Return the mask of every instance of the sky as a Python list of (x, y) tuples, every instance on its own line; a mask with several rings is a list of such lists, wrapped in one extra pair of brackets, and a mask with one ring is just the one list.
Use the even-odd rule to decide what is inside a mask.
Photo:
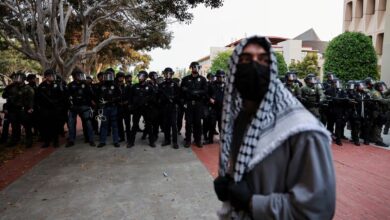
[(199, 6), (192, 10), (194, 18), (190, 24), (184, 24), (174, 23), (168, 29), (173, 32), (173, 38), (171, 44), (170, 49), (155, 49), (149, 52), (153, 59), (148, 70), (161, 71), (166, 67), (179, 68), (187, 68), (191, 62), (206, 56), (210, 54), (210, 47), (221, 47), (241, 38), (252, 35), (275, 36), (290, 38), (297, 36), (309, 29), (313, 28), (321, 40), (328, 41), (342, 33), (343, 15), (343, 0), (231, 0), (225, 0), (223, 6), (217, 9), (212, 9)]

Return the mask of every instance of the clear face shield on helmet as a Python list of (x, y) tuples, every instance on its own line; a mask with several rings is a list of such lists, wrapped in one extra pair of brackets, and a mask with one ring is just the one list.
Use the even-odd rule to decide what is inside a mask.
[(190, 67), (192, 68), (191, 69), (193, 73), (199, 73), (199, 72), (201, 68), (201, 66), (199, 65), (194, 65)]
[(144, 82), (146, 79), (146, 74), (140, 73), (142, 74), (138, 74), (138, 79), (140, 82)]
[(339, 89), (341, 89), (342, 86), (340, 81), (334, 81), (333, 84), (334, 88)]
[(361, 82), (359, 83), (355, 86), (356, 88), (356, 90), (361, 91), (363, 91), (365, 88), (365, 84)]
[(309, 77), (306, 81), (306, 83), (310, 86), (316, 84), (317, 81), (316, 80), (314, 77)]
[(165, 79), (171, 79), (173, 75), (173, 72), (169, 71), (164, 71), (163, 74)]
[(12, 81), (15, 83), (23, 83), (25, 79), (23, 75), (21, 74), (16, 74), (12, 77)]
[(354, 90), (355, 88), (355, 84), (353, 83), (349, 83), (346, 88), (349, 90)]
[(115, 78), (114, 73), (110, 72), (108, 72), (103, 75), (103, 79), (104, 81), (108, 81), (109, 82), (114, 81)]
[(73, 80), (86, 81), (86, 74), (84, 73), (78, 73), (74, 75)]

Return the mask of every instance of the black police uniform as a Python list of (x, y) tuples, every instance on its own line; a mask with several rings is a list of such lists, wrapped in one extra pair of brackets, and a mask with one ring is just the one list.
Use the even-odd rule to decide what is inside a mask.
[(100, 137), (100, 142), (98, 147), (103, 147), (106, 143), (107, 134), (109, 133), (109, 125), (111, 128), (113, 142), (115, 147), (119, 147), (118, 124), (117, 115), (118, 117), (118, 103), (120, 100), (120, 91), (116, 84), (112, 81), (106, 81), (100, 85), (96, 95), (98, 100), (98, 111), (103, 111), (101, 112), (104, 118), (101, 122)]
[[(332, 133), (334, 132), (336, 139), (336, 144), (341, 145), (342, 145), (341, 140), (341, 138), (343, 138), (344, 129), (347, 117), (346, 112), (346, 110), (348, 106), (349, 100), (348, 102), (348, 97), (344, 90), (331, 86), (326, 90), (325, 91), (325, 96), (326, 94), (329, 102), (327, 118), (327, 129)], [(334, 129), (335, 126), (335, 131)]]
[[(216, 81), (212, 83), (212, 98), (216, 101), (212, 105), (212, 115), (211, 119), (212, 119), (211, 123), (211, 127), (215, 128), (218, 122), (218, 131), (221, 132), (222, 126), (222, 110), (224, 94), (225, 86), (225, 82), (222, 82)], [(213, 137), (209, 135), (209, 140), (213, 142)]]
[(151, 111), (152, 106), (151, 103), (151, 99), (153, 99), (154, 92), (151, 90), (153, 90), (147, 82), (143, 82), (134, 85), (131, 90), (131, 93), (129, 101), (133, 115), (133, 123), (128, 144), (128, 148), (134, 146), (136, 134), (139, 128), (139, 122), (142, 115), (145, 121), (145, 130), (149, 137), (149, 142), (150, 146), (155, 147), (154, 143), (155, 139), (153, 133), (152, 123), (151, 118), (152, 118)]
[(67, 85), (68, 90), (69, 102), (70, 106), (68, 119), (69, 133), (68, 143), (74, 144), (76, 133), (77, 115), (80, 117), (83, 125), (83, 132), (87, 141), (94, 147), (94, 138), (92, 124), (93, 111), (92, 113), (93, 95), (92, 88), (84, 82), (80, 81), (73, 81)]
[(174, 148), (178, 148), (177, 141), (177, 107), (179, 100), (179, 86), (171, 79), (167, 79), (159, 85), (159, 98), (162, 110), (163, 119), (164, 143), (161, 145), (165, 146), (171, 144), (171, 139), (173, 144)]
[(34, 90), (29, 86), (23, 83), (13, 83), (6, 88), (3, 94), (3, 98), (7, 100), (6, 110), (9, 111), (7, 117), (12, 128), (12, 134), (11, 141), (8, 146), (14, 146), (20, 140), (21, 134), (21, 126), (25, 127), (26, 139), (26, 147), (32, 147), (32, 132), (31, 127), (32, 123), (31, 118), (31, 113), (27, 112), (29, 109), (33, 109), (34, 103)]
[(189, 147), (191, 143), (191, 136), (193, 133), (195, 143), (198, 147), (202, 147), (201, 140), (201, 136), (202, 126), (201, 121), (202, 117), (202, 113), (204, 109), (204, 101), (207, 94), (207, 83), (206, 78), (198, 74), (196, 76), (192, 75), (185, 76), (182, 80), (181, 87), (181, 91), (183, 95), (186, 108), (185, 109), (185, 118), (186, 122), (185, 124), (186, 134), (185, 147)]
[(36, 98), (39, 111), (40, 119), (42, 124), (41, 128), (42, 136), (44, 143), (43, 147), (48, 147), (51, 141), (54, 147), (58, 147), (58, 137), (63, 127), (63, 117), (64, 105), (63, 103), (66, 97), (65, 89), (64, 89), (62, 84), (55, 81), (50, 83), (44, 80), (39, 86), (37, 90), (37, 94)]

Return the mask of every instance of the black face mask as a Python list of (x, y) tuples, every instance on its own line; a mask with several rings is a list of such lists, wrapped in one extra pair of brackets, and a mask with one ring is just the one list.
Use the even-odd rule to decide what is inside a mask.
[(234, 85), (238, 91), (241, 95), (242, 99), (247, 100), (258, 102), (261, 102), (265, 95), (268, 90), (268, 88), (270, 81), (270, 71), (269, 67), (259, 64), (255, 62), (252, 62), (248, 64), (238, 64), (237, 67), (237, 72), (236, 70)]

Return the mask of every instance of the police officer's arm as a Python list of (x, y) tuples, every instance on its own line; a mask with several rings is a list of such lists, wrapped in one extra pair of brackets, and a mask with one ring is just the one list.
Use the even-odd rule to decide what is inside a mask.
[(296, 98), (301, 99), (302, 95), (302, 91), (300, 87), (299, 88), (299, 84), (298, 86), (297, 84), (295, 94)]
[(27, 85), (26, 86), (26, 91), (24, 95), (25, 96), (24, 98), (26, 101), (25, 106), (28, 112), (31, 113), (33, 111), (34, 101), (34, 89)]
[(319, 97), (319, 101), (321, 102), (325, 101), (326, 97), (322, 89), (317, 89), (317, 90)]

